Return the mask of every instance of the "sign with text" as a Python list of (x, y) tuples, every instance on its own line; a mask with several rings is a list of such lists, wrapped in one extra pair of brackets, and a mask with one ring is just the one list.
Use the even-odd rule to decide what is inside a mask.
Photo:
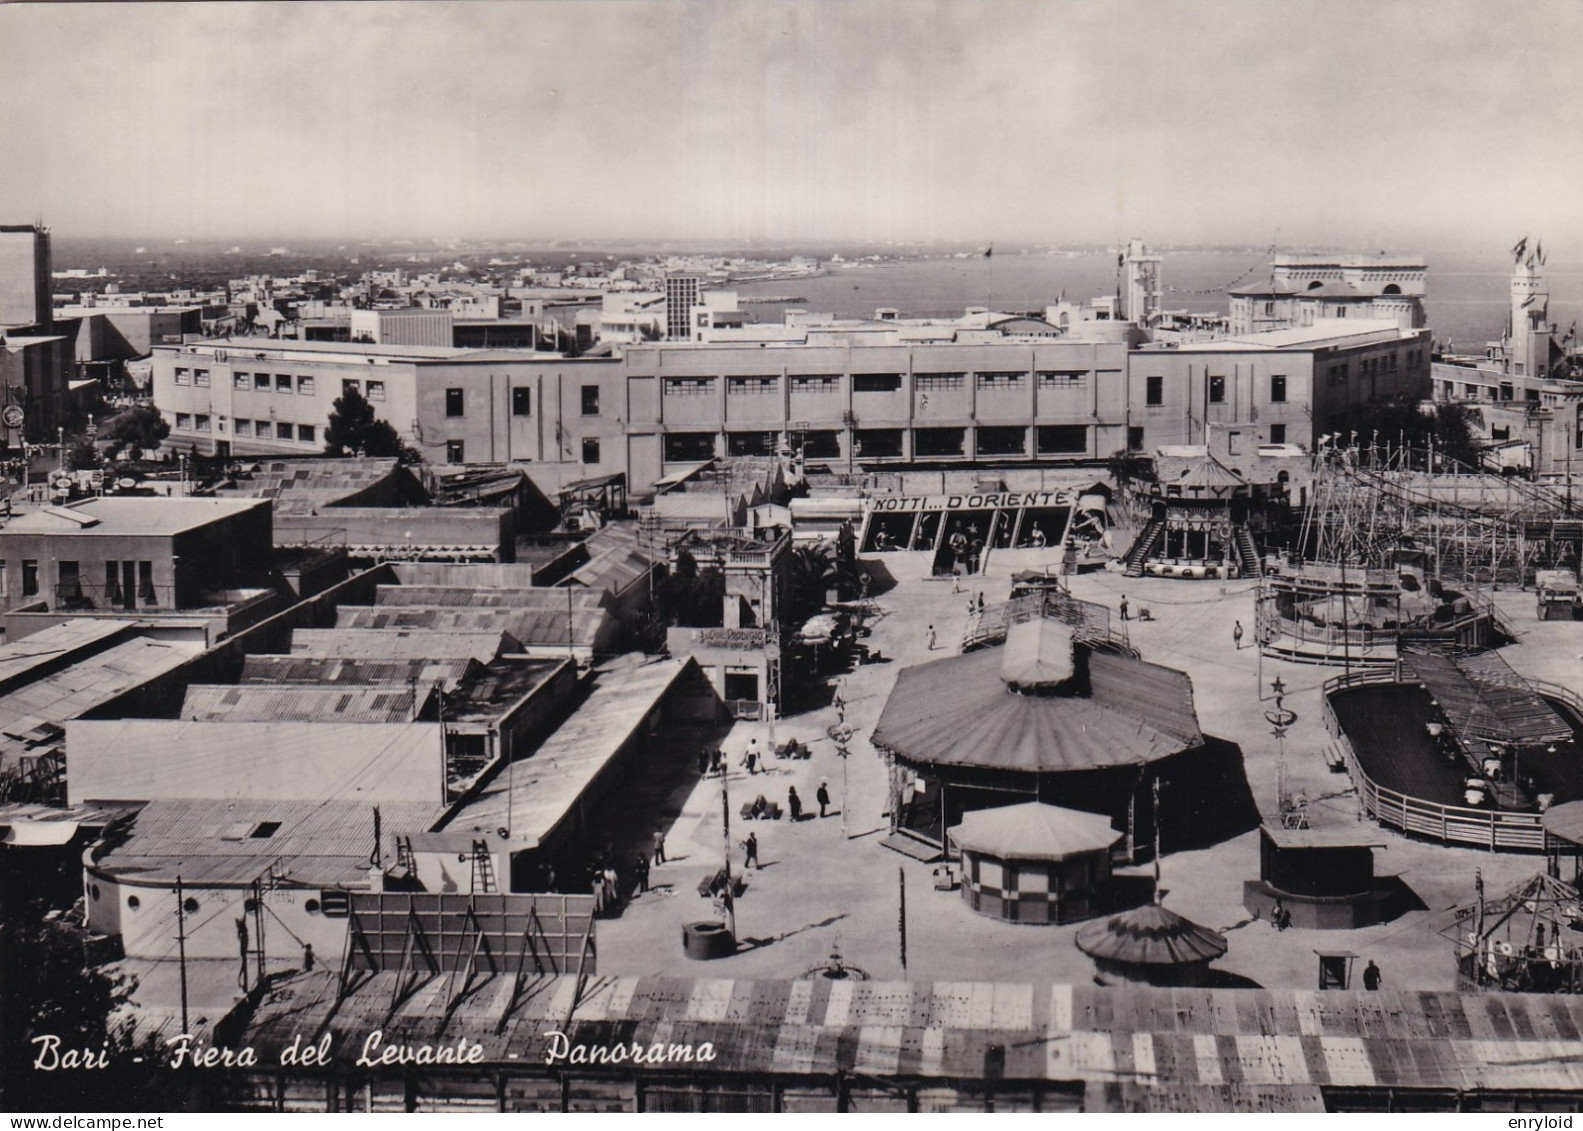
[(871, 513), (908, 513), (1005, 508), (1038, 508), (1071, 506), (1075, 500), (1075, 492), (1068, 490), (1052, 491), (1024, 491), (980, 492), (943, 495), (911, 496), (881, 496), (871, 500)]

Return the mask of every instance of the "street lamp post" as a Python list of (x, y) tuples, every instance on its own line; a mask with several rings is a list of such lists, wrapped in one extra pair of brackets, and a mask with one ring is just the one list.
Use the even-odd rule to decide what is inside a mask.
[(830, 733), (835, 742), (837, 755), (841, 759), (842, 777), (841, 811), (843, 840), (850, 839), (848, 833), (849, 783), (848, 773), (849, 743), (854, 733), (852, 728), (842, 723)]

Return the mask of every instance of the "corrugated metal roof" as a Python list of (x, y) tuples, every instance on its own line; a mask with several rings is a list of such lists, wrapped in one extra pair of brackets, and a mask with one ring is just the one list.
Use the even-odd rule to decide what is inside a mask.
[(46, 508), (19, 514), (7, 521), (6, 534), (83, 534), (93, 536), (168, 536), (270, 505), (264, 500), (240, 499), (107, 496), (90, 498), (61, 508)]
[(21, 677), (36, 668), (56, 662), (76, 651), (83, 650), (127, 632), (140, 622), (130, 619), (87, 617), (74, 617), (0, 647), (0, 685)]
[[(517, 650), (520, 642), (503, 632), (426, 631), (422, 629), (389, 629), (333, 628), (329, 629), (297, 629), (292, 632), (292, 655), (394, 658), (426, 657), (455, 659), (472, 658), (486, 663), (503, 653)], [(561, 639), (565, 640), (564, 626)]]
[[(553, 608), (564, 612), (568, 605), (568, 590), (564, 588), (536, 587), (508, 588), (498, 587), (422, 585), (379, 585), (376, 591), (375, 607)], [(570, 591), (572, 608), (599, 608), (607, 601), (603, 594), (574, 589)], [(342, 606), (345, 610), (356, 606)]]
[(203, 650), (200, 642), (159, 640), (137, 637), (90, 656), (58, 672), (19, 687), (0, 698), (0, 763), (8, 762), (37, 742), (40, 727), (64, 724), (95, 707), (186, 662)]
[(611, 630), (611, 615), (603, 608), (585, 601), (567, 608), (566, 597), (562, 595), (559, 608), (552, 604), (536, 608), (447, 606), (431, 607), (409, 605), (365, 607), (343, 606), (338, 612), (337, 629), (419, 629), (439, 633), (504, 632), (522, 645), (566, 645), (568, 636), (568, 618), (572, 621), (571, 632), (574, 643), (590, 646)]
[(66, 726), (69, 800), (145, 800), (221, 796), (299, 800), (439, 800), (442, 786), (441, 726), (436, 723), (374, 724), (287, 722), (194, 722), (186, 719), (71, 720)]
[(571, 717), (529, 757), (511, 764), (447, 823), (446, 830), (510, 827), (513, 850), (531, 848), (542, 842), (572, 810), (580, 797), (693, 661), (663, 660), (607, 677)]
[[(278, 878), (315, 886), (367, 881), (375, 846), (373, 804), (359, 800), (295, 801), (197, 798), (149, 802), (130, 823), (126, 837), (98, 859), (99, 870), (112, 873), (136, 872), (142, 880), (182, 878), (187, 885), (249, 882), (268, 869)], [(443, 813), (443, 806), (428, 803), (386, 802), (379, 804), (384, 841), (383, 859), (395, 860), (396, 836), (429, 830)]]
[(332, 684), (354, 686), (408, 684), (415, 680), (428, 687), (438, 683), (449, 692), (473, 669), (481, 666), (480, 662), (469, 657), (438, 659), (415, 657), (338, 657), (256, 654), (245, 658), (240, 682), (244, 684)]
[(423, 685), (421, 691), (409, 686), (335, 687), (315, 687), (250, 684), (246, 685), (189, 685), (180, 712), (180, 718), (201, 721), (297, 721), (399, 723), (416, 718), (432, 693), (432, 685)]
[[(948, 982), (876, 982), (604, 976), (589, 981), (579, 995), (575, 977), (545, 978), (523, 988), (507, 1024), (497, 1025), (506, 993), (481, 986), (447, 1016), (448, 994), (415, 992), (386, 1020), (400, 973), (374, 974), (337, 1007), (333, 972), (283, 983), (261, 1004), (244, 1039), (269, 1061), (299, 1033), (327, 1026), (337, 1063), (351, 1064), (370, 1028), (382, 1028), (386, 1043), (442, 1043), (463, 1034), (482, 1045), (485, 1064), (543, 1063), (551, 1030), (588, 1047), (711, 1042), (717, 1054), (711, 1071), (832, 1077), (839, 1072), (931, 1079), (983, 1077), (988, 1044), (1005, 1049), (1004, 1080), (1097, 1081), (1192, 1089), (1232, 1087), (1245, 1096), (1271, 1089), (1368, 1088), (1565, 1091), (1583, 1088), (1583, 998), (1573, 995), (1218, 989)], [(1270, 1100), (1301, 1106), (1312, 1093)]]

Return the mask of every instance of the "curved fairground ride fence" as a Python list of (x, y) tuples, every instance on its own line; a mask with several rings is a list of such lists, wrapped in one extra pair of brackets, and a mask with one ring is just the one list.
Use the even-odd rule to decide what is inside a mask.
[[(1356, 787), (1362, 812), (1383, 826), (1446, 843), (1474, 845), (1494, 851), (1543, 851), (1546, 846), (1541, 813), (1448, 805), (1415, 798), (1378, 785), (1367, 774), (1332, 709), (1329, 698), (1334, 694), (1360, 685), (1402, 683), (1399, 664), (1386, 668), (1363, 670), (1330, 679), (1321, 686), (1325, 726), (1341, 750), (1350, 775)], [(1528, 681), (1540, 695), (1563, 702), (1583, 717), (1583, 698), (1566, 688), (1543, 681)]]

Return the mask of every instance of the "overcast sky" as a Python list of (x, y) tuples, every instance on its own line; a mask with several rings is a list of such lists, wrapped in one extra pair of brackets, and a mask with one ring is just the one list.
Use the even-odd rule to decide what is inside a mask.
[(1506, 246), (1530, 230), (1554, 245), (1583, 242), (1577, 198), (1583, 166), (1583, 4), (1561, 0), (1522, 3), (1226, 0), (977, 0), (754, 0), (538, 0), (534, 2), (0, 5), (0, 222), (46, 220), (61, 235), (593, 238), (1100, 242), (1140, 234), (1152, 243), (1310, 241), (1365, 246)]

